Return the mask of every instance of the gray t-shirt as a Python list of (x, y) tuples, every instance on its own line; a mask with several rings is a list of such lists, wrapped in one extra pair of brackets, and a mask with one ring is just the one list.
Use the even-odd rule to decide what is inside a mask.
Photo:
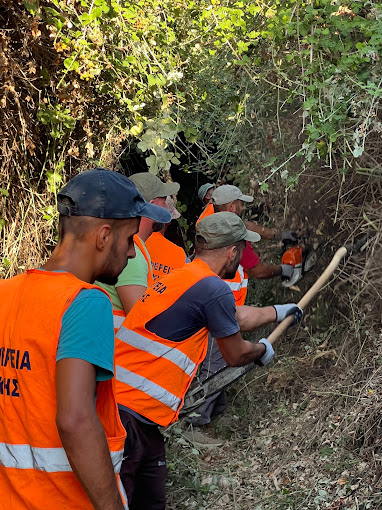
[(209, 276), (201, 280), (191, 287), (169, 308), (146, 324), (147, 329), (161, 337), (173, 341), (181, 341), (191, 336), (204, 327), (207, 327), (213, 338), (223, 338), (237, 333), (240, 328), (235, 316), (236, 308), (233, 293), (226, 283), (217, 276)]

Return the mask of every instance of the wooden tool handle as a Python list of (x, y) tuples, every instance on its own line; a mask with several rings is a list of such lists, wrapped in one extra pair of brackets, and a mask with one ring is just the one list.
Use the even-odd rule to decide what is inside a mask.
[[(330, 263), (322, 274), (313, 285), (306, 293), (297, 304), (300, 308), (304, 309), (327, 282), (332, 275), (342, 259), (347, 255), (348, 251), (345, 247), (342, 247), (336, 251)], [(285, 318), (266, 339), (272, 344), (285, 332), (292, 323), (294, 319), (293, 315), (292, 315)]]

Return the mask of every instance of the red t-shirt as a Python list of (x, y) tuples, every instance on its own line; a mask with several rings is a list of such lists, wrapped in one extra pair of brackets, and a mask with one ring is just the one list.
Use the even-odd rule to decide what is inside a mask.
[(240, 263), (244, 269), (249, 269), (253, 268), (257, 266), (260, 260), (258, 256), (253, 249), (250, 242), (246, 241), (246, 246), (243, 252), (242, 258)]

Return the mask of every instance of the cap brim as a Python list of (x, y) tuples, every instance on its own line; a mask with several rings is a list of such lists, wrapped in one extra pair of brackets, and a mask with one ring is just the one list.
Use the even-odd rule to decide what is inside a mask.
[(180, 184), (176, 182), (166, 182), (168, 183), (163, 183), (162, 189), (164, 194), (160, 196), (169, 196), (178, 193), (178, 192), (180, 188)]
[(247, 230), (247, 233), (245, 237), (244, 238), (245, 241), (248, 241), (252, 243), (257, 242), (261, 240), (261, 236), (257, 233), (252, 231)]
[(243, 201), (246, 202), (253, 202), (254, 200), (255, 199), (251, 196), (245, 195), (242, 194), (242, 195), (238, 197), (238, 199)]
[(140, 210), (139, 215), (161, 223), (167, 223), (171, 222), (171, 214), (166, 208), (152, 204), (147, 201), (143, 208)]

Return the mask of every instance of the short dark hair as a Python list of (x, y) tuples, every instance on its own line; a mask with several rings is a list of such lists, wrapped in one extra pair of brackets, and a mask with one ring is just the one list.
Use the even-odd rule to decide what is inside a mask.
[(222, 204), (220, 205), (214, 204), (214, 211), (215, 213), (219, 212), (223, 212), (227, 210), (227, 205), (229, 204)]
[[(67, 233), (74, 235), (77, 240), (82, 240), (95, 224), (106, 221), (114, 229), (122, 223), (120, 219), (107, 219), (95, 218), (87, 216), (68, 216), (60, 214), (59, 216), (58, 231), (59, 237), (58, 242), (62, 242)], [(58, 203), (69, 206), (73, 206), (74, 204), (70, 198), (66, 197), (58, 197)]]
[(206, 241), (202, 236), (198, 235), (196, 237), (195, 250), (195, 254), (199, 256), (207, 253), (212, 254), (210, 253), (218, 254), (218, 252), (220, 252), (224, 251), (232, 246), (235, 246), (239, 251), (241, 244), (246, 242), (243, 240), (238, 241), (232, 245), (220, 248), (213, 249), (209, 250), (205, 249), (198, 245), (198, 243), (202, 244), (206, 243)]
[(236, 199), (226, 204), (222, 204), (218, 205), (219, 204), (214, 204), (214, 211), (215, 213), (219, 212), (223, 212), (228, 210), (228, 205), (232, 203), (240, 202), (241, 201), (240, 199)]

